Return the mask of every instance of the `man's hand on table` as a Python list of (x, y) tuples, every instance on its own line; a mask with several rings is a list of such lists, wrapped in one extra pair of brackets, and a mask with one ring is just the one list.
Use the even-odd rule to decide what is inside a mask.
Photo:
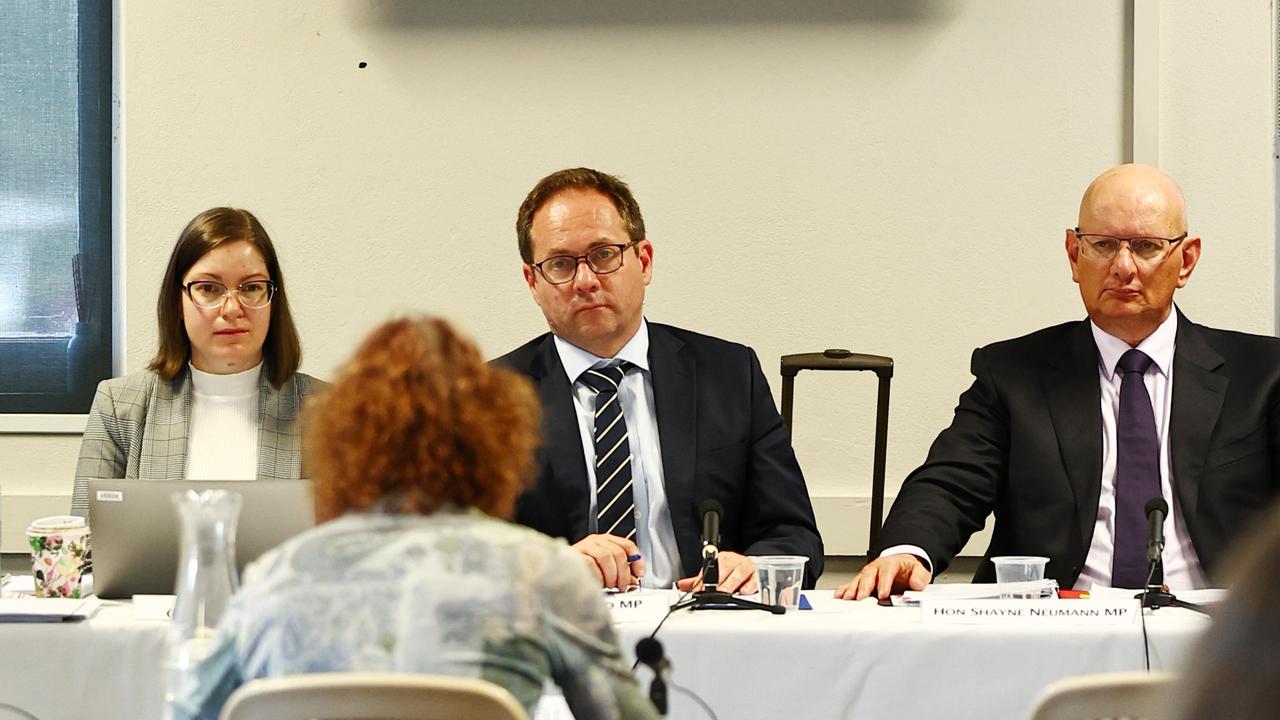
[(834, 597), (842, 599), (860, 600), (873, 595), (881, 600), (907, 589), (914, 590), (923, 590), (931, 580), (932, 575), (921, 560), (914, 555), (904, 553), (879, 557), (866, 564), (852, 581), (838, 587)]
[[(731, 551), (719, 551), (717, 558), (719, 573), (717, 590), (726, 593), (748, 595), (756, 593), (758, 589), (755, 564), (749, 557)], [(702, 576), (698, 575), (676, 581), (676, 586), (680, 591), (702, 590)]]

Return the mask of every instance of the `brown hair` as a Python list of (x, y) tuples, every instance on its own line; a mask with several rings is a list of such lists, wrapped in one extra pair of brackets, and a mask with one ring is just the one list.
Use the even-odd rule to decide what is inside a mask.
[[(565, 190), (576, 189), (597, 191), (609, 198), (617, 211), (630, 239), (635, 242), (645, 239), (646, 233), (641, 211), (628, 185), (618, 177), (588, 168), (572, 168), (558, 171), (541, 179), (528, 194), (518, 210), (516, 227), (519, 251), (524, 264), (534, 263), (531, 235), (531, 228), (534, 215), (551, 199)], [(634, 247), (638, 256), (639, 247)]]
[(273, 244), (259, 220), (248, 210), (225, 207), (215, 207), (198, 214), (183, 229), (171, 254), (161, 286), (157, 306), (159, 333), (159, 348), (147, 367), (168, 380), (175, 378), (189, 361), (191, 350), (182, 315), (182, 280), (191, 267), (210, 251), (222, 245), (237, 242), (248, 242), (258, 250), (266, 264), (269, 278), (276, 288), (271, 304), (270, 322), (263, 349), (265, 376), (277, 390), (297, 372), (301, 359), (300, 340), (290, 312), (283, 274)]
[(1244, 541), (1231, 545), (1225, 555), (1233, 558), (1227, 574), (1230, 593), (1213, 614), (1214, 620), (1191, 657), (1193, 661), (1184, 674), (1188, 695), (1180, 705), (1185, 719), (1217, 717), (1245, 720), (1273, 718), (1280, 703), (1280, 686), (1275, 681), (1280, 675), (1280, 655), (1274, 651), (1280, 643), (1280, 617), (1276, 616), (1277, 593), (1280, 589), (1280, 506), (1274, 506), (1261, 516), (1266, 519), (1246, 535)]
[(346, 512), (376, 507), (393, 512), (430, 514), (443, 506), (473, 507), (498, 518), (511, 518), (516, 499), (530, 478), (539, 435), (539, 403), (530, 382), (514, 372), (485, 364), (476, 348), (443, 320), (427, 317), (396, 319), (377, 328), (362, 344), (331, 387), (307, 409), (304, 444), (309, 466), (315, 469), (317, 518), (327, 521)]

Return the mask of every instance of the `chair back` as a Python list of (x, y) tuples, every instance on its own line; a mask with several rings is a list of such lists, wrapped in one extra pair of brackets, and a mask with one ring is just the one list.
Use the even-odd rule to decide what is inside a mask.
[(456, 720), (529, 720), (523, 707), (509, 691), (493, 683), (475, 678), (403, 673), (317, 673), (250, 681), (231, 695), (220, 714), (220, 720)]
[(1049, 685), (1042, 693), (1031, 715), (1032, 720), (1097, 720), (1127, 718), (1147, 720), (1163, 720), (1177, 716), (1175, 704), (1171, 696), (1175, 674), (1167, 672), (1148, 672), (1136, 671), (1085, 675), (1065, 678)]
[(871, 508), (867, 556), (873, 555), (884, 514), (885, 482), (890, 385), (895, 364), (891, 357), (854, 353), (844, 349), (828, 349), (821, 353), (790, 354), (781, 357), (782, 393), (782, 415), (785, 423), (794, 434), (792, 419), (794, 383), (796, 376), (801, 370), (838, 371), (873, 371), (878, 379), (878, 389), (873, 460)]

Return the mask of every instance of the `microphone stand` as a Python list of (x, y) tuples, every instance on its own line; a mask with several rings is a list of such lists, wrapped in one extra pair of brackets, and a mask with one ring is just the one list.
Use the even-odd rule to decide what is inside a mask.
[(1152, 560), (1145, 590), (1135, 595), (1135, 599), (1141, 599), (1143, 609), (1150, 609), (1154, 611), (1162, 607), (1177, 607), (1199, 612), (1207, 615), (1211, 613), (1204, 605), (1178, 599), (1174, 594), (1168, 591), (1166, 586), (1151, 583), (1159, 560)]
[(689, 598), (670, 607), (671, 611), (687, 608), (692, 610), (737, 608), (762, 610), (775, 614), (785, 614), (786, 608), (780, 605), (769, 605), (737, 597), (717, 589), (718, 579), (718, 551), (715, 545), (707, 543), (703, 549), (704, 562), (703, 569), (703, 579), (704, 589), (696, 592)]

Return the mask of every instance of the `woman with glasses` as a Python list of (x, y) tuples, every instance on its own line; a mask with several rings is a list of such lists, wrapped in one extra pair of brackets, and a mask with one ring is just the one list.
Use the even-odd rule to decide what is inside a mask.
[(89, 478), (193, 479), (297, 479), (301, 474), (298, 416), (304, 399), (324, 384), (297, 371), (301, 356), (300, 343), (289, 308), (281, 268), (269, 236), (257, 218), (246, 210), (218, 206), (199, 214), (185, 226), (170, 257), (158, 299), (159, 349), (145, 371), (101, 382), (91, 408), (77, 466), (71, 513), (87, 517)]

